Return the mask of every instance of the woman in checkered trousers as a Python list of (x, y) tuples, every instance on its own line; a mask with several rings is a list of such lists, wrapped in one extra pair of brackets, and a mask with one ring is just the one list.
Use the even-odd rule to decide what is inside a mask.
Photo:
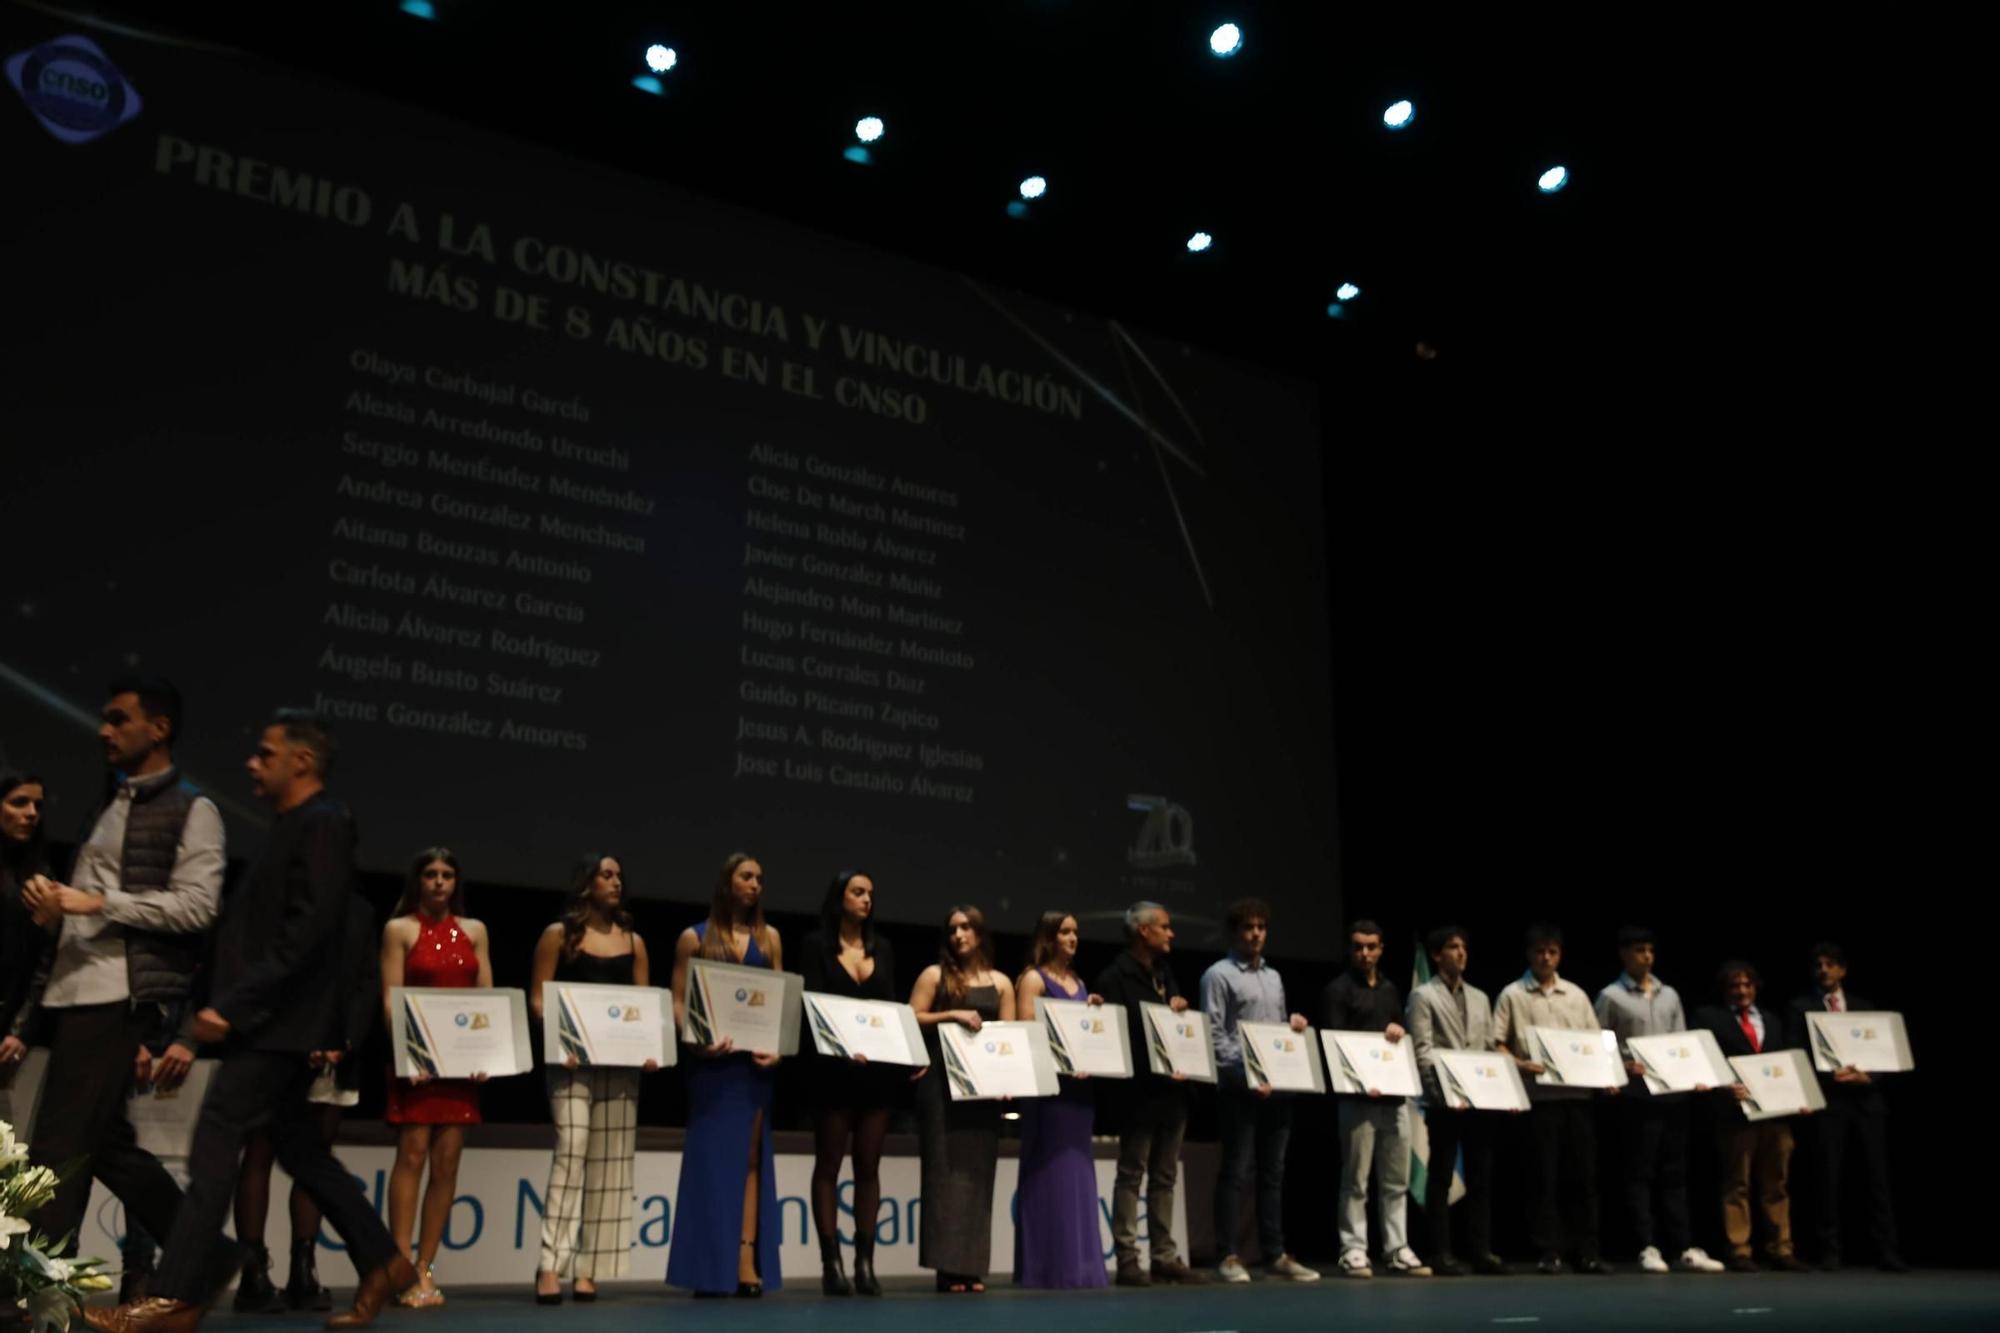
[[(579, 1068), (574, 1055), (545, 1067), (557, 1141), (545, 1199), (536, 1286), (538, 1304), (560, 1304), (562, 1277), (572, 1276), (572, 1297), (581, 1303), (596, 1299), (596, 1280), (624, 1275), (632, 1242), (633, 1182), (640, 1072), (629, 1068)], [(547, 928), (537, 944), (529, 1000), (539, 1030), (546, 984), (555, 980), (590, 985), (650, 986), (648, 954), (623, 905), (622, 866), (616, 857), (592, 853), (581, 859), (571, 874), (564, 917)]]

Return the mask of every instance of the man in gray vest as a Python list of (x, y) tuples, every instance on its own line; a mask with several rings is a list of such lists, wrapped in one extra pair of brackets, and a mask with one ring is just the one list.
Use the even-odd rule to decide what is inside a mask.
[(191, 980), (219, 907), (225, 860), (223, 824), (215, 804), (182, 779), (171, 758), (183, 714), (179, 692), (164, 679), (132, 677), (112, 682), (98, 734), (112, 775), (104, 802), (93, 817), (66, 885), (38, 876), (23, 891), (32, 911), (63, 914), (60, 933), (33, 982), (19, 1025), (41, 1023), (52, 1048), (31, 1146), (33, 1161), (54, 1167), (87, 1158), (89, 1170), (73, 1171), (34, 1220), (37, 1230), (54, 1237), (72, 1236), (84, 1218), (92, 1176), (123, 1202), (129, 1216), (155, 1236), (168, 1234), (181, 1200), (181, 1191), (156, 1158), (138, 1146), (125, 1106), (135, 1084), (178, 1083), (188, 1072), (196, 1045), (187, 1034)]

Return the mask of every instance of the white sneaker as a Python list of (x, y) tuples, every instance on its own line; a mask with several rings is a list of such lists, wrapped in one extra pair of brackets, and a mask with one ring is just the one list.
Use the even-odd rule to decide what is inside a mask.
[(1640, 1268), (1647, 1273), (1668, 1273), (1670, 1269), (1657, 1246), (1647, 1246), (1640, 1251), (1638, 1258)]
[(1388, 1257), (1386, 1267), (1391, 1274), (1410, 1277), (1427, 1277), (1432, 1275), (1432, 1270), (1406, 1245)]
[(1372, 1269), (1368, 1255), (1363, 1250), (1349, 1250), (1341, 1256), (1339, 1263), (1339, 1275), (1345, 1278), (1363, 1279), (1372, 1278)]
[(1229, 1283), (1247, 1283), (1253, 1280), (1238, 1256), (1230, 1255), (1223, 1260), (1217, 1271), (1220, 1280)]
[(1691, 1247), (1683, 1252), (1679, 1258), (1678, 1265), (1682, 1271), (1710, 1273), (1719, 1273), (1725, 1271), (1726, 1266), (1708, 1255), (1700, 1247)]
[(1300, 1282), (1314, 1282), (1320, 1280), (1321, 1274), (1317, 1271), (1303, 1265), (1288, 1254), (1283, 1254), (1269, 1265), (1269, 1271), (1275, 1277)]

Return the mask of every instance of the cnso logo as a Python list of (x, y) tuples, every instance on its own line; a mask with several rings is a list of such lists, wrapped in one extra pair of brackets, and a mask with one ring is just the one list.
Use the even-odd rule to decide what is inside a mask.
[(4, 67), (8, 78), (38, 121), (56, 138), (69, 144), (85, 144), (136, 118), (141, 108), (140, 96), (95, 42), (79, 34), (62, 37), (9, 57)]

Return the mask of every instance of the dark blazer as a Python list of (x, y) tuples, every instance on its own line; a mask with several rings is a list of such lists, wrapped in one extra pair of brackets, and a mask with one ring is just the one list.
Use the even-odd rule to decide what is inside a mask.
[[(1712, 1032), (1725, 1056), (1747, 1056), (1755, 1053), (1732, 1008), (1718, 1004), (1701, 1007), (1693, 1016), (1693, 1025), (1706, 1028)], [(1764, 1029), (1763, 1052), (1795, 1048), (1790, 1029), (1785, 1017), (1778, 1012), (1759, 1004), (1756, 1009), (1762, 1016)]]
[[(1150, 1072), (1147, 1050), (1148, 1039), (1140, 1007), (1141, 1003), (1161, 1003), (1182, 993), (1168, 960), (1161, 957), (1150, 970), (1128, 949), (1122, 950), (1100, 974), (1091, 990), (1107, 1002), (1126, 1006), (1134, 1077), (1129, 1080), (1107, 1080), (1098, 1091), (1100, 1107), (1109, 1106), (1109, 1119), (1119, 1122), (1136, 1099), (1185, 1099), (1189, 1085)], [(1155, 984), (1156, 979), (1164, 990), (1164, 998)]]
[(237, 891), (227, 899), (217, 927), (209, 1004), (231, 1024), (230, 1044), (262, 1051), (297, 1052), (346, 1048), (348, 1033), (348, 1008), (353, 982), (348, 963), (355, 829), (346, 808), (323, 791), (276, 819), (262, 853)]

